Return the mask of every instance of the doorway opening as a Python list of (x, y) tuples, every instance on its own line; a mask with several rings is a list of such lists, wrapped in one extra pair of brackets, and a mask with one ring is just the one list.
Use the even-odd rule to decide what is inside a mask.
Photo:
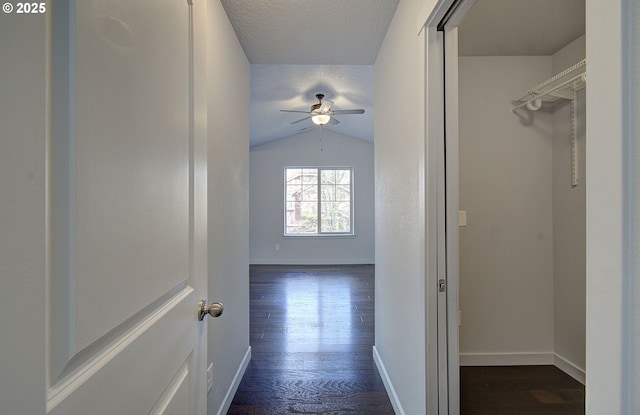
[[(452, 2), (451, 22), (442, 22), (444, 53), (446, 128), (447, 255), (447, 277), (458, 284), (448, 295), (459, 295), (458, 310), (448, 309), (448, 326), (459, 326), (455, 341), (449, 340), (449, 353), (459, 354), (459, 363), (449, 365), (450, 408), (460, 404), (461, 414), (472, 414), (478, 403), (468, 401), (482, 396), (478, 389), (470, 392), (469, 385), (479, 378), (487, 385), (497, 372), (505, 379), (504, 385), (514, 386), (506, 367), (515, 368), (516, 377), (524, 382), (534, 379), (530, 375), (546, 367), (569, 383), (558, 386), (529, 384), (519, 390), (523, 400), (546, 406), (545, 399), (577, 408), (577, 414), (584, 411), (586, 292), (585, 137), (585, 77), (567, 78), (585, 69), (584, 2), (578, 0), (561, 4), (528, 1), (479, 0)], [(458, 364), (461, 369), (459, 384), (451, 385), (456, 379)], [(539, 90), (550, 93), (551, 98), (539, 95)], [(486, 396), (495, 404), (498, 398)]]

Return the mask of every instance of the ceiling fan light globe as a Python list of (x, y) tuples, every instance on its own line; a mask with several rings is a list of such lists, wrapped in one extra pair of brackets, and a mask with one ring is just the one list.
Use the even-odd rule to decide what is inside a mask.
[(312, 117), (312, 121), (317, 125), (323, 125), (328, 123), (331, 118), (330, 115), (324, 114), (318, 114), (313, 116)]

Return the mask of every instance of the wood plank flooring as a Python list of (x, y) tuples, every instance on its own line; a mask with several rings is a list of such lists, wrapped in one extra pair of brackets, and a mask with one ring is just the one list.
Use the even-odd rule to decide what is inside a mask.
[(395, 414), (372, 358), (372, 347), (374, 343), (374, 266), (363, 265), (334, 267), (320, 266), (252, 266), (250, 272), (250, 341), (252, 348), (252, 359), (227, 414)]
[(554, 366), (495, 366), (493, 367), (461, 367), (460, 377), (461, 381), (460, 387), (461, 415), (584, 415), (584, 386)]

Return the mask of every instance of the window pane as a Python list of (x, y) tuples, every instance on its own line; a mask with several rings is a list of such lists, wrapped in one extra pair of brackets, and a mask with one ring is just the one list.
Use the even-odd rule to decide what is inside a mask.
[(317, 184), (312, 184), (314, 185), (304, 185), (302, 189), (302, 200), (307, 201), (316, 201), (318, 200), (318, 196), (317, 194), (318, 190), (317, 188)]
[(334, 184), (335, 182), (336, 175), (336, 171), (331, 169), (332, 170), (322, 170), (321, 173), (321, 184), (325, 185), (326, 184)]
[(288, 202), (287, 204), (286, 221), (287, 219), (286, 228), (287, 233), (313, 234), (318, 232), (317, 225), (317, 202)]
[(351, 180), (351, 170), (335, 170), (335, 183), (338, 184), (350, 184)]
[(344, 201), (349, 202), (350, 200), (350, 187), (341, 185), (336, 187), (336, 196), (335, 200), (338, 201)]
[(293, 185), (298, 184), (298, 185), (302, 183), (302, 169), (288, 168), (286, 170), (286, 181), (287, 185)]
[(335, 199), (336, 193), (336, 189), (334, 185), (323, 185), (325, 184), (321, 185), (321, 193), (322, 201), (334, 201)]
[(350, 202), (322, 202), (321, 223), (321, 232), (340, 232), (347, 233), (351, 231), (350, 226), (351, 221), (350, 218)]
[(301, 200), (301, 190), (300, 186), (286, 186), (286, 201), (294, 201)]
[(317, 169), (303, 169), (302, 172), (303, 179), (303, 183), (317, 185), (317, 181), (318, 171)]

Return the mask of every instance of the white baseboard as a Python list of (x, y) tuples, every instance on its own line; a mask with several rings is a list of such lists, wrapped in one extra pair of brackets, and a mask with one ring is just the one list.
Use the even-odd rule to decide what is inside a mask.
[(460, 353), (460, 366), (506, 366), (529, 365), (554, 365), (554, 353), (542, 353)]
[(586, 381), (586, 374), (585, 370), (567, 359), (557, 354), (554, 354), (554, 365), (579, 382), (584, 385)]
[(251, 359), (251, 346), (249, 346), (241, 363), (237, 370), (232, 383), (226, 393), (221, 406), (216, 415), (222, 415), (227, 414), (240, 383), (248, 365)]
[(373, 347), (373, 358), (386, 390), (389, 396), (391, 403), (396, 415), (405, 415), (397, 395), (387, 372), (380, 356), (377, 350), (375, 344)]
[(530, 365), (553, 365), (584, 385), (586, 378), (586, 374), (585, 370), (567, 359), (555, 353), (460, 353), (460, 366), (507, 366)]
[(330, 259), (299, 259), (250, 259), (250, 265), (323, 265), (366, 265), (375, 264), (375, 260), (371, 258), (359, 259), (344, 259), (340, 260)]

